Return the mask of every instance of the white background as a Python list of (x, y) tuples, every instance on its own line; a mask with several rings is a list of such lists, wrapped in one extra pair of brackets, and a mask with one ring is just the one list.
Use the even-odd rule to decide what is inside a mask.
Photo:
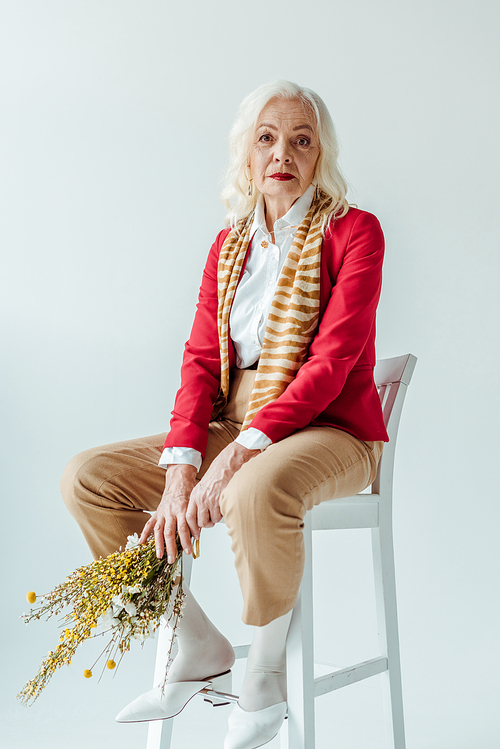
[[(93, 644), (53, 680), (35, 707), (21, 708), (14, 697), (58, 638), (55, 623), (22, 625), (26, 590), (46, 591), (90, 557), (78, 529), (59, 498), (58, 480), (69, 457), (88, 446), (166, 431), (205, 256), (225, 214), (219, 199), (220, 181), (227, 162), (227, 135), (241, 98), (262, 83), (284, 77), (315, 89), (329, 106), (341, 140), (341, 163), (352, 186), (350, 200), (379, 216), (388, 242), (378, 326), (378, 356), (413, 352), (419, 359), (403, 415), (395, 481), (395, 540), (408, 749), (496, 749), (500, 746), (498, 617), (498, 436), (499, 210), (498, 2), (460, 0), (228, 2), (137, 0), (2, 0), (0, 6), (1, 148), (2, 464), (2, 748), (144, 747), (145, 726), (119, 726), (112, 721), (119, 708), (151, 685), (153, 648), (137, 649), (113, 679), (85, 681), (80, 674), (98, 652)], [(321, 661), (371, 657), (374, 642), (368, 540), (358, 532), (317, 538), (317, 654)], [(383, 749), (378, 678), (317, 700), (318, 749)], [(238, 643), (246, 639), (225, 529), (205, 532), (193, 588), (217, 623)], [(227, 712), (191, 705), (175, 731), (174, 747), (221, 748)]]

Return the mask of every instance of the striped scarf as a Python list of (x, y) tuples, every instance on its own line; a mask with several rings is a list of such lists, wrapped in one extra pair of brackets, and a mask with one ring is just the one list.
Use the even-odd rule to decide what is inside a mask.
[[(265, 405), (277, 399), (296, 375), (306, 358), (319, 319), (321, 254), (322, 242), (321, 219), (318, 210), (328, 196), (317, 190), (310, 209), (297, 231), (278, 280), (268, 319), (262, 348), (248, 409), (241, 430), (247, 429), (256, 413)], [(232, 304), (249, 245), (253, 214), (240, 224), (240, 232), (230, 231), (221, 249), (218, 266), (218, 327), (221, 363), (221, 377), (219, 394), (212, 415), (213, 420), (225, 406), (229, 392), (229, 318)]]

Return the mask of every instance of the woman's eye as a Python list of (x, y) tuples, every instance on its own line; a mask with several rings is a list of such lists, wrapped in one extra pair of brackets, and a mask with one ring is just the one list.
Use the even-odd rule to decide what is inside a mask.
[(306, 146), (309, 145), (309, 139), (305, 138), (299, 138), (297, 141), (298, 145), (302, 146)]
[(258, 139), (262, 142), (266, 142), (266, 143), (271, 141), (271, 136), (268, 134), (264, 134)]

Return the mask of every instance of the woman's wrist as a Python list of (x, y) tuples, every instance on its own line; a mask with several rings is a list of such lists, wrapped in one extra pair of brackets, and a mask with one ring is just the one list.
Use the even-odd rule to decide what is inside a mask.
[(260, 454), (260, 449), (251, 449), (236, 442), (233, 442), (230, 446), (232, 454), (228, 465), (235, 471), (245, 463), (254, 457)]
[(171, 464), (166, 471), (165, 489), (165, 493), (171, 496), (185, 496), (185, 500), (189, 501), (190, 494), (196, 484), (197, 470), (194, 466), (187, 464)]
[(195, 479), (197, 475), (197, 471), (196, 467), (190, 464), (169, 464), (166, 470), (167, 476), (170, 478), (179, 477), (190, 478)]

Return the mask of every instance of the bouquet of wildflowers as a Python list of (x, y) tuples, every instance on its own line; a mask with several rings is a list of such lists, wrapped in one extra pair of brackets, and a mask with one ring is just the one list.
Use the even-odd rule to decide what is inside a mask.
[[(50, 593), (38, 596), (33, 592), (27, 593), (27, 601), (32, 604), (40, 600), (40, 604), (22, 617), (25, 623), (62, 614), (62, 632), (55, 650), (48, 653), (35, 677), (26, 683), (18, 696), (22, 703), (29, 704), (35, 701), (57, 669), (63, 665), (69, 665), (79, 645), (89, 638), (101, 637), (105, 639), (106, 645), (94, 663), (82, 673), (86, 678), (90, 678), (97, 663), (103, 661), (101, 677), (106, 668), (113, 670), (130, 647), (132, 638), (142, 641), (154, 635), (162, 617), (166, 618), (175, 633), (181, 616), (184, 597), (182, 586), (182, 549), (178, 541), (178, 556), (172, 564), (168, 564), (165, 556), (159, 560), (156, 556), (154, 538), (139, 546), (137, 534), (129, 536), (125, 550), (110, 554), (76, 570)], [(174, 636), (172, 638), (167, 667), (169, 663)], [(67, 613), (62, 613), (66, 607), (71, 607)]]

